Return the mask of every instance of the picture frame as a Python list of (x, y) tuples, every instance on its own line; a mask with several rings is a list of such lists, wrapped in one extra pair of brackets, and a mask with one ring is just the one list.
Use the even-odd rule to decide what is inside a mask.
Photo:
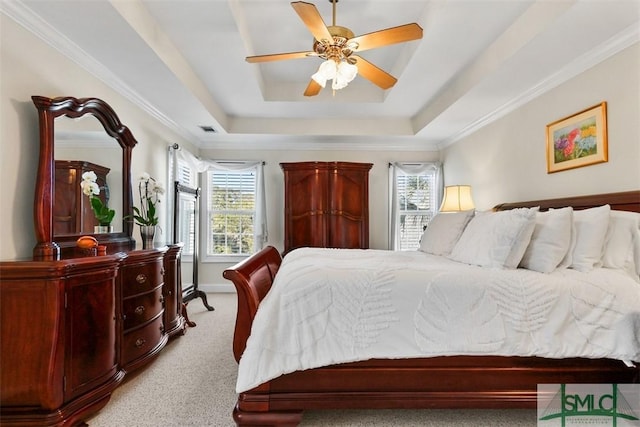
[(552, 173), (600, 163), (608, 162), (607, 113), (607, 105), (605, 101), (579, 112), (546, 125), (546, 143), (547, 173)]

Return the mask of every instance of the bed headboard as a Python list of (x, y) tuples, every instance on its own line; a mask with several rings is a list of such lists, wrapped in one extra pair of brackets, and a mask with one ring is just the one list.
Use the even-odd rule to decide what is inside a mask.
[(550, 208), (559, 208), (571, 206), (575, 209), (584, 209), (609, 204), (612, 210), (621, 210), (635, 212), (640, 212), (640, 190), (623, 192), (610, 193), (594, 195), (569, 197), (543, 200), (530, 201), (510, 203), (503, 203), (495, 206), (493, 210), (500, 211), (523, 207), (531, 207), (540, 206), (540, 209), (544, 211)]

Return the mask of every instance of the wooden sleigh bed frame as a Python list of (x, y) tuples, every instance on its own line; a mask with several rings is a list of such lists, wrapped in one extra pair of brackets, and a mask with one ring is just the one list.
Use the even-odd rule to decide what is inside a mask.
[[(537, 385), (569, 383), (640, 383), (640, 366), (628, 367), (620, 361), (607, 359), (552, 359), (533, 357), (469, 356), (447, 356), (415, 359), (377, 359), (329, 366), (286, 374), (239, 395), (233, 416), (238, 426), (262, 425), (293, 426), (299, 424), (305, 409), (477, 408), (535, 408), (537, 403)], [(268, 247), (223, 272), (223, 276), (234, 283), (238, 297), (237, 315), (233, 345), (234, 357), (239, 361), (245, 347), (258, 306), (269, 290), (282, 260), (278, 250)], [(515, 203), (507, 203), (496, 206), (494, 210), (505, 210), (520, 207), (540, 206), (542, 210), (572, 206), (578, 210), (610, 203), (611, 209), (640, 212), (640, 191), (635, 191)]]

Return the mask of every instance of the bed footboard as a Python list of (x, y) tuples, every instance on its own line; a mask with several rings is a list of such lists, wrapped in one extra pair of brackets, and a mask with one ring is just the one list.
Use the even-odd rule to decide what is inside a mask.
[(253, 320), (260, 303), (270, 289), (276, 274), (282, 262), (282, 258), (276, 247), (268, 246), (250, 257), (224, 271), (222, 276), (234, 283), (237, 293), (238, 303), (233, 345), (234, 357), (238, 362), (246, 346), (246, 342), (250, 333)]

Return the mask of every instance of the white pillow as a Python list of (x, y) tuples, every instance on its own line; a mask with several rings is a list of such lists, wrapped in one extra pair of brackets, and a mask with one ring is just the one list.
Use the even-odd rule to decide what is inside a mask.
[(569, 268), (584, 272), (590, 271), (595, 267), (601, 266), (604, 244), (607, 231), (609, 226), (610, 206), (607, 205), (597, 207), (583, 210), (574, 210), (573, 217), (573, 221), (575, 229), (575, 245), (571, 254), (572, 259)]
[(553, 209), (546, 212), (536, 212), (536, 224), (529, 244), (520, 263), (520, 267), (527, 269), (544, 273), (549, 273), (555, 270), (560, 264), (568, 252), (571, 245), (573, 214), (573, 209), (569, 207), (558, 209)]
[(518, 265), (530, 240), (535, 224), (535, 216), (537, 209), (521, 208), (506, 211), (492, 212), (478, 212), (471, 220), (453, 249), (449, 258), (459, 262), (487, 267), (514, 268)]
[(605, 240), (602, 261), (602, 267), (624, 270), (638, 281), (638, 266), (635, 259), (640, 256), (635, 247), (638, 242), (638, 237), (640, 234), (640, 213), (612, 210), (610, 213), (610, 221)]
[(420, 241), (420, 251), (436, 255), (449, 255), (463, 232), (466, 226), (474, 214), (474, 210), (460, 212), (440, 213), (433, 218), (424, 232)]

